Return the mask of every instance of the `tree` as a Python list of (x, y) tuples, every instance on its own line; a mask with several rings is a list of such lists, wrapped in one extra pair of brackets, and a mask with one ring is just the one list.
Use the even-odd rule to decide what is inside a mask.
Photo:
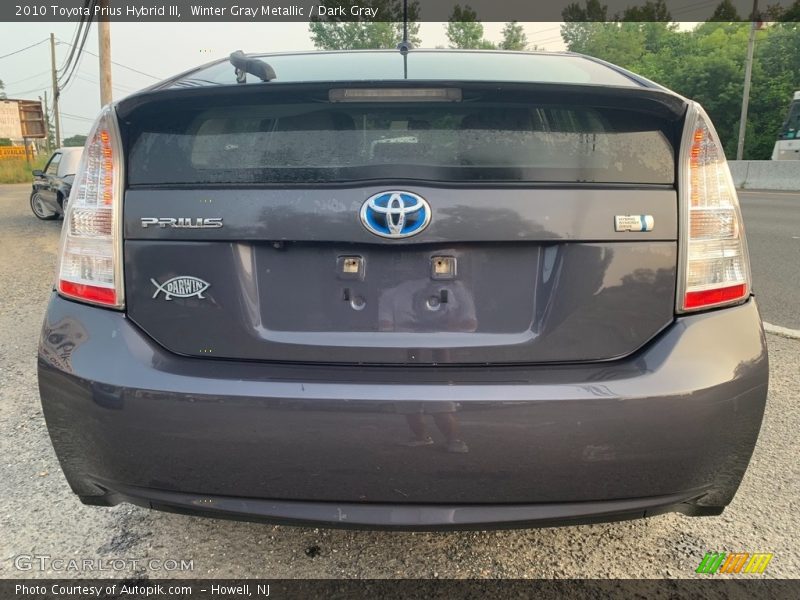
[(87, 137), (86, 135), (81, 135), (77, 134), (70, 137), (64, 139), (62, 143), (64, 147), (84, 147)]
[(730, 0), (723, 0), (715, 9), (709, 21), (716, 22), (738, 22), (740, 18), (736, 9)]
[[(750, 23), (726, 22), (705, 22), (688, 31), (678, 31), (673, 24), (652, 22), (644, 23), (623, 22), (619, 23), (564, 23), (569, 26), (581, 26), (565, 29), (562, 25), (562, 34), (569, 50), (583, 53), (609, 61), (642, 75), (702, 104), (710, 116), (719, 134), (728, 157), (735, 156), (744, 77), (744, 67)], [(748, 159), (768, 159), (794, 90), (800, 89), (800, 23), (790, 22), (766, 26), (757, 32), (744, 157)], [(715, 16), (731, 18), (720, 8)]]
[(496, 46), (491, 42), (483, 38), (484, 30), (483, 26), (477, 17), (477, 13), (469, 6), (462, 7), (457, 4), (454, 8), (449, 19), (449, 23), (446, 27), (446, 34), (450, 43), (450, 48), (471, 49), (492, 49)]
[(526, 50), (528, 46), (528, 40), (523, 28), (517, 21), (513, 21), (506, 24), (502, 31), (503, 38), (498, 47), (505, 50), (514, 50), (519, 51)]
[(0, 80), (0, 99), (6, 99), (5, 86), (2, 80)]
[(800, 23), (777, 23), (757, 33), (757, 38), (747, 131), (745, 142), (745, 157), (769, 158), (776, 139), (777, 133), (787, 116), (787, 110), (794, 91), (800, 89)]
[[(359, 6), (379, 9), (377, 15), (386, 20), (371, 22), (345, 22), (335, 18), (325, 21), (315, 18), (309, 25), (309, 31), (312, 41), (317, 49), (328, 50), (367, 49), (394, 49), (403, 38), (403, 9), (402, 0), (363, 0)], [(415, 1), (408, 4), (408, 29), (409, 41), (416, 46), (420, 45), (418, 15), (419, 17), (419, 4)], [(324, 5), (336, 5), (336, 1), (328, 0), (320, 3)]]
[(672, 19), (664, 0), (654, 0), (656, 1), (647, 0), (644, 5), (640, 6), (629, 7), (624, 10), (622, 17), (618, 20), (632, 22), (670, 22)]
[(768, 6), (766, 10), (767, 14), (772, 18), (767, 19), (769, 20), (785, 22), (800, 22), (800, 0), (796, 0), (791, 6), (784, 8), (777, 4)]
[(567, 6), (562, 12), (562, 17), (565, 22), (587, 22), (591, 21), (604, 22), (608, 21), (607, 14), (607, 6), (600, 4), (599, 0), (585, 0), (585, 7), (581, 7), (578, 3), (573, 3)]
[(569, 5), (561, 12), (564, 22), (561, 26), (561, 35), (568, 48), (572, 51), (582, 53), (589, 53), (587, 50), (590, 38), (603, 27), (607, 25), (608, 18), (606, 5), (602, 5), (598, 0), (585, 0), (585, 6), (581, 7), (577, 2)]

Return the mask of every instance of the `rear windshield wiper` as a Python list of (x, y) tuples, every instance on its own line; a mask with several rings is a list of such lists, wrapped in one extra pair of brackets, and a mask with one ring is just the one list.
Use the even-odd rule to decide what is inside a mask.
[(246, 55), (240, 50), (231, 53), (229, 58), (230, 62), (235, 68), (237, 83), (246, 83), (246, 76), (248, 73), (257, 77), (263, 82), (267, 82), (276, 78), (277, 76), (274, 70), (269, 64), (262, 60), (257, 58), (251, 58)]

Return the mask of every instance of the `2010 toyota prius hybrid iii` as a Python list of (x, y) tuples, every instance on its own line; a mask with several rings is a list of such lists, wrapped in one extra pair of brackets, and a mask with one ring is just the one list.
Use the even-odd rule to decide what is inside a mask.
[(765, 406), (768, 377), (766, 342), (752, 291), (741, 212), (719, 139), (702, 107), (631, 73), (580, 55), (410, 50), (260, 55), (241, 55), (183, 74), (103, 109), (89, 138), (68, 205), (56, 281), (39, 346), (39, 386), (48, 429), (68, 482), (84, 504), (111, 505), (124, 501), (165, 510), (270, 521), (360, 527), (443, 528), (530, 526), (642, 517), (673, 510), (689, 515), (718, 515), (733, 498), (753, 451)]

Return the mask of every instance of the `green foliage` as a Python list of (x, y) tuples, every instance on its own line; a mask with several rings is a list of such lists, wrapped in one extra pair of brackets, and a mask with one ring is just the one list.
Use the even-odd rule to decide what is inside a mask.
[(446, 34), (450, 43), (450, 48), (471, 49), (491, 49), (495, 48), (495, 44), (483, 38), (484, 30), (483, 26), (477, 17), (477, 13), (469, 6), (462, 7), (459, 5), (455, 5), (446, 28)]
[(5, 88), (5, 86), (2, 80), (0, 80), (0, 99), (4, 99), (8, 97), (7, 96), (4, 90)]
[(735, 22), (740, 20), (740, 17), (735, 7), (730, 0), (723, 0), (716, 8), (709, 21), (716, 22)]
[(502, 31), (503, 39), (497, 44), (484, 38), (484, 28), (478, 17), (477, 12), (467, 5), (462, 8), (460, 5), (455, 5), (446, 28), (446, 32), (451, 48), (466, 49), (499, 49), (520, 51), (528, 49), (528, 41), (523, 27), (516, 21), (507, 22)]
[(778, 5), (769, 6), (767, 10), (772, 9), (771, 20), (787, 22), (800, 22), (800, 0), (795, 0), (795, 2), (787, 8), (783, 9)]
[(498, 47), (505, 50), (512, 50), (519, 51), (526, 50), (528, 46), (528, 40), (523, 28), (517, 21), (506, 23), (502, 31), (503, 38)]
[(0, 147), (9, 147), (13, 145), (13, 141), (9, 138), (3, 137), (1, 138), (0, 139)]
[[(562, 36), (569, 50), (591, 55), (614, 63), (644, 76), (702, 104), (715, 124), (729, 158), (735, 157), (744, 80), (744, 69), (750, 24), (737, 22), (709, 22), (701, 24), (691, 31), (678, 31), (673, 24), (661, 22), (634, 23), (630, 22), (580, 23), (567, 22), (562, 27)], [(780, 126), (784, 118), (794, 90), (800, 89), (800, 23), (790, 22), (767, 26), (757, 32), (744, 155), (745, 159), (769, 159)], [(727, 9), (720, 4), (717, 16), (722, 16)]]
[(632, 22), (671, 22), (671, 17), (664, 0), (656, 0), (654, 1), (648, 0), (641, 6), (637, 6), (626, 8), (620, 20)]
[[(391, 20), (371, 22), (343, 22), (334, 18), (324, 21), (314, 19), (309, 25), (309, 30), (312, 41), (317, 49), (328, 50), (367, 49), (395, 49), (403, 36), (403, 9), (402, 0), (363, 0), (359, 6), (379, 9), (378, 15)], [(419, 2), (409, 2), (408, 11), (409, 23), (408, 27), (409, 41), (416, 46), (420, 46), (418, 15), (419, 17)], [(335, 5), (339, 3), (335, 1), (320, 2), (324, 5)]]
[(565, 22), (606, 22), (608, 19), (607, 10), (607, 6), (600, 3), (599, 0), (585, 0), (585, 6), (581, 7), (578, 3), (573, 3), (567, 6), (562, 12), (562, 16)]
[(84, 147), (87, 137), (88, 136), (83, 135), (74, 135), (64, 139), (62, 143), (63, 147)]

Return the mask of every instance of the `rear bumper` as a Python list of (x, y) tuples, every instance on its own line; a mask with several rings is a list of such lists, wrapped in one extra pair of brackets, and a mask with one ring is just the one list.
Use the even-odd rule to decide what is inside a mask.
[[(73, 303), (54, 296), (48, 309), (39, 354), (39, 383), (44, 413), (56, 452), (70, 485), (86, 504), (112, 504), (125, 501), (163, 509), (237, 518), (366, 527), (428, 528), (544, 525), (640, 517), (672, 510), (694, 515), (718, 514), (734, 495), (752, 454), (764, 410), (768, 373), (766, 346), (755, 303), (681, 318), (635, 356), (610, 363), (537, 367), (367, 367), (276, 365), (179, 357), (157, 346), (122, 314)], [(406, 447), (411, 421), (422, 421), (436, 442), (431, 446)], [(456, 429), (468, 452), (446, 452), (445, 435)]]
[(149, 508), (185, 514), (292, 525), (319, 524), (335, 528), (433, 530), (495, 528), (519, 528), (582, 524), (644, 518), (668, 512), (677, 512), (692, 516), (708, 516), (721, 514), (723, 507), (698, 505), (694, 500), (703, 495), (703, 491), (645, 498), (593, 502), (520, 504), (410, 504), (292, 501), (281, 501), (181, 493), (130, 487), (118, 484), (104, 496), (81, 497), (84, 503), (104, 506), (127, 502)]

